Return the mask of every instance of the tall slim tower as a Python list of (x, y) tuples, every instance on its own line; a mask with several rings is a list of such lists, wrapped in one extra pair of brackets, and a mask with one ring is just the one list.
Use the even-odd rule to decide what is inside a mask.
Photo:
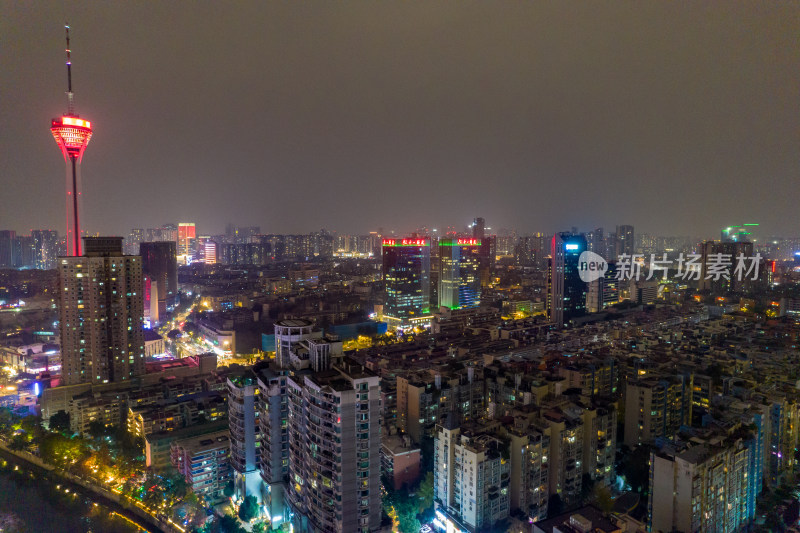
[(80, 118), (74, 111), (74, 95), (72, 90), (69, 30), (69, 25), (65, 25), (66, 35), (66, 60), (68, 84), (68, 112), (61, 117), (52, 119), (51, 124), (51, 131), (63, 154), (67, 167), (67, 255), (76, 257), (81, 255), (81, 242), (79, 218), (79, 200), (80, 194), (78, 166), (92, 135), (91, 122)]

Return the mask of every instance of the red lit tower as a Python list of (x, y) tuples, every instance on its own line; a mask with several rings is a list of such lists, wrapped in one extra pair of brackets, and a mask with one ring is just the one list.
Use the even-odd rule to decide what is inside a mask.
[[(51, 119), (51, 131), (63, 154), (67, 167), (67, 256), (81, 256), (81, 241), (78, 206), (80, 193), (79, 189), (78, 166), (92, 135), (91, 123), (87, 120), (82, 119), (74, 112), (74, 97), (72, 89), (69, 31), (69, 25), (65, 25), (66, 33), (66, 44), (68, 87), (68, 112), (59, 118)], [(70, 181), (70, 166), (71, 168), (71, 184)]]

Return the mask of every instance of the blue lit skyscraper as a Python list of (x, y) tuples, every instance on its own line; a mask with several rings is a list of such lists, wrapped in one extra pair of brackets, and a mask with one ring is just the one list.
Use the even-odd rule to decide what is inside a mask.
[(556, 233), (551, 242), (551, 255), (548, 276), (548, 304), (547, 311), (551, 321), (558, 327), (562, 327), (568, 320), (586, 314), (587, 284), (581, 279), (579, 271), (579, 257), (587, 248), (586, 238), (582, 235), (570, 233)]
[(412, 237), (400, 239), (382, 239), (383, 274), (386, 288), (387, 298), (383, 313), (383, 318), (391, 329), (401, 329), (413, 326), (425, 326), (430, 320), (430, 244), (429, 238)]

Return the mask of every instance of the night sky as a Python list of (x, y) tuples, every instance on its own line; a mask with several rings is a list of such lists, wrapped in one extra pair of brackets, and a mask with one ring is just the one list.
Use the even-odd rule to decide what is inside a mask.
[(633, 224), (639, 232), (717, 237), (722, 226), (759, 221), (765, 234), (800, 236), (800, 2), (251, 2), (4, 2), (0, 3), (0, 229), (64, 228), (64, 161), (49, 131), (49, 120), (67, 111), (63, 23), (72, 25), (73, 77), (77, 113), (93, 122), (94, 134), (83, 161), (83, 228), (106, 234), (126, 234), (133, 227), (155, 227), (166, 222), (193, 221), (201, 234), (222, 233), (227, 222), (261, 226), (263, 232), (305, 232), (323, 228), (345, 232), (465, 225), (482, 215), (493, 229), (512, 228), (525, 232)]

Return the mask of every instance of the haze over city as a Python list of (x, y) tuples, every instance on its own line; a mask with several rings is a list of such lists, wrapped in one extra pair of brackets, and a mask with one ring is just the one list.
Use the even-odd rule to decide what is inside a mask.
[(495, 228), (548, 232), (627, 223), (646, 233), (715, 237), (731, 223), (758, 222), (764, 235), (797, 235), (800, 74), (798, 3), (708, 2), (681, 5), (659, 2), (630, 4), (508, 3), (385, 3), (228, 4), (3, 2), (0, 29), (5, 37), (0, 66), (5, 74), (2, 100), (0, 226), (26, 231), (32, 228), (64, 229), (64, 166), (48, 130), (48, 121), (66, 112), (63, 21), (71, 24), (76, 113), (93, 120), (94, 137), (83, 161), (84, 228), (94, 233), (126, 235), (129, 229), (191, 219), (206, 234), (221, 233), (228, 222), (261, 226), (263, 232), (307, 232), (323, 227), (342, 232), (407, 231), (422, 225), (463, 227), (480, 214)]

